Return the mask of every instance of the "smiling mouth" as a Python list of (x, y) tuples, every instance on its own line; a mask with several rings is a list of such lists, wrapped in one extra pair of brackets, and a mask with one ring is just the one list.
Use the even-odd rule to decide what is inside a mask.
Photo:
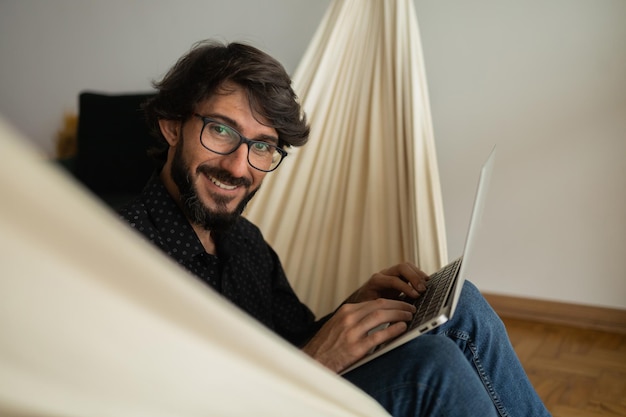
[(218, 187), (225, 190), (231, 191), (236, 189), (238, 187), (235, 185), (229, 185), (222, 182), (221, 182), (214, 177), (213, 176), (209, 176), (209, 180)]

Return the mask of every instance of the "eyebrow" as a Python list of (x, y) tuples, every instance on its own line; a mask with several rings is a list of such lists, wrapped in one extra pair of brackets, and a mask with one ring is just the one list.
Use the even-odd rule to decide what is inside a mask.
[(245, 136), (241, 133), (241, 125), (234, 120), (227, 116), (219, 114), (209, 114), (207, 117), (218, 120), (218, 121), (222, 122), (229, 127), (237, 131), (241, 135), (251, 140), (264, 141), (270, 142), (274, 144), (278, 144), (279, 140), (277, 136), (262, 134), (254, 138), (249, 138)]

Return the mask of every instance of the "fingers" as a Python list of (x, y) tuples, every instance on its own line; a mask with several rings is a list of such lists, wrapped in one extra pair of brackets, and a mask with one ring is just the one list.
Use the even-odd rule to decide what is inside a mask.
[(380, 271), (380, 279), (385, 279), (388, 281), (388, 285), (402, 292), (413, 299), (417, 297), (426, 290), (426, 283), (430, 277), (412, 263), (405, 262)]
[(369, 345), (375, 347), (381, 344), (393, 339), (398, 336), (399, 336), (407, 330), (408, 324), (404, 321), (390, 324), (389, 326), (384, 329), (369, 335), (370, 341)]
[(416, 298), (426, 290), (426, 283), (429, 277), (416, 266), (410, 263), (402, 263), (380, 271), (374, 274), (358, 289), (345, 301), (349, 303), (356, 303), (374, 300), (378, 298), (398, 299), (402, 299), (406, 297), (412, 298)]
[(378, 300), (360, 304), (360, 312), (362, 316), (358, 323), (354, 329), (362, 340), (363, 345), (368, 347), (368, 351), (372, 348), (393, 338), (404, 332), (408, 327), (407, 322), (411, 321), (415, 312), (415, 307), (411, 304), (401, 301), (385, 299), (378, 299)]
[(362, 303), (354, 305), (353, 317), (360, 334), (364, 334), (384, 324), (410, 321), (416, 310), (413, 305), (402, 301), (386, 299), (381, 298), (376, 300)]

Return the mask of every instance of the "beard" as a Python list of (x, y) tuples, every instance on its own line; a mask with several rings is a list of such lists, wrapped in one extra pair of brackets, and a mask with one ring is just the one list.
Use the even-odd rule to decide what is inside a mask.
[(200, 199), (196, 188), (192, 180), (191, 170), (185, 161), (182, 154), (184, 141), (182, 136), (172, 161), (171, 172), (172, 179), (179, 190), (180, 205), (185, 215), (192, 224), (200, 225), (206, 230), (213, 232), (222, 232), (228, 230), (240, 217), (248, 203), (254, 196), (259, 188), (249, 191), (251, 183), (248, 179), (233, 177), (228, 171), (213, 167), (202, 165), (197, 168), (196, 174), (210, 176), (221, 182), (246, 187), (248, 192), (233, 211), (228, 211), (227, 205), (233, 198), (216, 195), (211, 196), (217, 208), (213, 209), (206, 206)]

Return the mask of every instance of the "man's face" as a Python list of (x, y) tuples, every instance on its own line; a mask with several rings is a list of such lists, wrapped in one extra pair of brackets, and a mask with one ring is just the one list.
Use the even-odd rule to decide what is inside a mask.
[[(201, 145), (199, 136), (204, 123), (200, 118), (192, 117), (183, 124), (172, 121), (164, 121), (161, 126), (162, 131), (167, 128), (170, 137), (164, 133), (170, 144), (168, 159), (162, 173), (164, 182), (174, 197), (179, 198), (181, 207), (191, 222), (200, 225), (209, 230), (216, 231), (228, 227), (241, 213), (260, 186), (266, 173), (251, 167), (247, 161), (248, 145), (242, 144), (234, 153), (227, 155), (219, 155), (208, 150)], [(235, 129), (249, 139), (273, 137), (278, 138), (276, 130), (263, 124), (264, 120), (252, 112), (246, 94), (242, 88), (230, 83), (225, 90), (218, 90), (218, 94), (199, 104), (195, 111), (200, 115), (214, 119)]]

